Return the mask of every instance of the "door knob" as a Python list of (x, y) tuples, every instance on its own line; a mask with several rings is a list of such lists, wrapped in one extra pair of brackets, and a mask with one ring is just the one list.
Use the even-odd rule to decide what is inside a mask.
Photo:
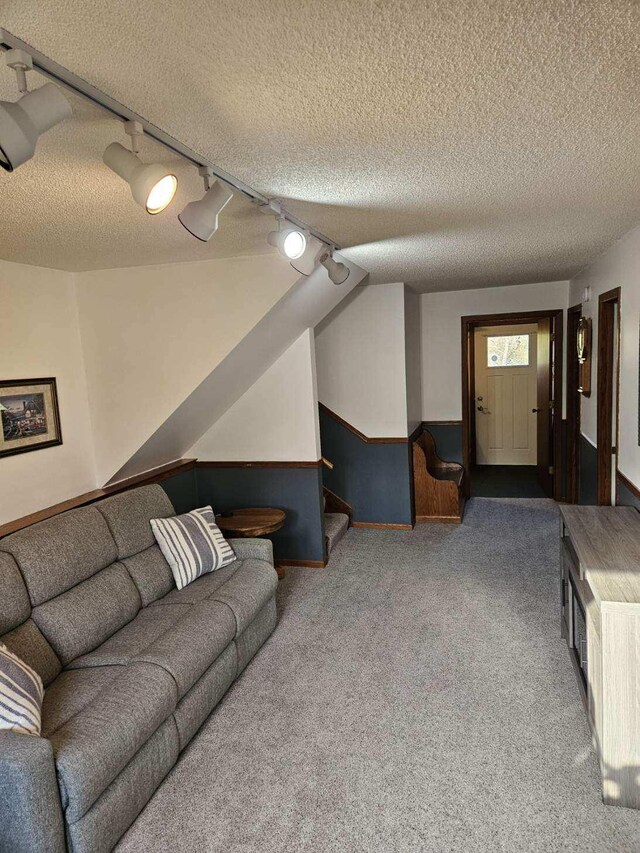
[(483, 405), (482, 407), (481, 405), (477, 407), (477, 409), (479, 412), (483, 412), (485, 411)]
[(532, 411), (532, 413), (538, 413), (543, 410), (540, 408), (533, 408)]

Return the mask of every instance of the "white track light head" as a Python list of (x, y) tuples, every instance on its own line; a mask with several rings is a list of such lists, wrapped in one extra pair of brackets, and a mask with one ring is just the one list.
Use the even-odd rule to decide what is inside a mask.
[(304, 233), (299, 229), (287, 226), (276, 231), (270, 232), (267, 239), (270, 245), (276, 247), (288, 260), (295, 260), (299, 258), (304, 254), (307, 243), (307, 239)]
[(143, 164), (137, 155), (126, 149), (119, 143), (111, 143), (104, 152), (103, 159), (105, 164), (129, 184), (134, 200), (152, 214), (160, 213), (170, 204), (174, 197), (177, 189), (177, 177), (160, 164)]
[(219, 215), (223, 209), (233, 197), (233, 193), (228, 186), (216, 181), (209, 188), (209, 180), (211, 176), (211, 170), (204, 166), (199, 172), (204, 176), (207, 189), (203, 197), (199, 200), (190, 202), (177, 217), (185, 229), (198, 239), (205, 242), (211, 239), (218, 229), (218, 221)]
[(71, 106), (58, 87), (50, 82), (40, 88), (23, 95), (17, 102), (0, 102), (0, 166), (10, 172), (33, 157), (38, 139), (45, 132), (73, 114)]
[(331, 281), (336, 285), (340, 285), (346, 281), (349, 276), (350, 272), (349, 268), (343, 263), (334, 261), (329, 251), (320, 259), (321, 265), (325, 268)]

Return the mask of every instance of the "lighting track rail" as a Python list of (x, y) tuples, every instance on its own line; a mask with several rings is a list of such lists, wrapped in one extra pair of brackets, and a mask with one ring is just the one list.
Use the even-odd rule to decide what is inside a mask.
[[(212, 175), (243, 194), (259, 206), (270, 206), (274, 201), (209, 161), (138, 114), (67, 69), (49, 58), (3, 28), (0, 28), (0, 50), (5, 51), (16, 49), (24, 51), (32, 58), (33, 68), (43, 76), (99, 107), (124, 122), (138, 122), (145, 135), (151, 138), (168, 150), (201, 169), (206, 170)], [(331, 251), (340, 249), (339, 245), (319, 231), (308, 225), (288, 211), (283, 211), (284, 216), (288, 222), (311, 235), (329, 247)]]

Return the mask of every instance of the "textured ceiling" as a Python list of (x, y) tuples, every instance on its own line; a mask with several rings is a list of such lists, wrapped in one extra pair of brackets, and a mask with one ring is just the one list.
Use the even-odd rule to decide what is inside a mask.
[[(640, 220), (640, 5), (630, 0), (540, 0), (534, 3), (492, 0), (220, 0), (214, 4), (191, 0), (106, 0), (96, 5), (77, 0), (5, 0), (0, 7), (0, 24), (266, 194), (289, 199), (289, 208), (349, 249), (349, 257), (372, 273), (372, 281), (406, 281), (425, 291), (568, 278)], [(101, 149), (113, 138), (123, 139), (117, 124), (84, 106), (72, 123), (49, 133), (36, 160), (0, 181), (3, 215), (0, 227), (0, 257), (75, 269), (268, 251), (262, 238), (270, 222), (238, 198), (215, 239), (204, 247), (189, 239), (175, 220), (178, 204), (155, 220), (133, 205), (124, 186), (100, 164)], [(181, 167), (183, 201), (201, 191), (195, 172)], [(2, 92), (8, 93), (10, 76), (0, 71)]]

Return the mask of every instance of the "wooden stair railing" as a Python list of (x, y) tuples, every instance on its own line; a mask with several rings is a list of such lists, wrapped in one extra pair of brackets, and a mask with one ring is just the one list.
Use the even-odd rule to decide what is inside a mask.
[(349, 527), (351, 527), (353, 522), (353, 510), (350, 504), (349, 504), (326, 487), (323, 487), (324, 505), (325, 512), (330, 513), (339, 513), (347, 515), (349, 519)]
[(444, 461), (437, 455), (435, 442), (430, 432), (425, 429), (413, 443), (413, 469), (416, 521), (423, 521), (453, 523), (461, 523), (464, 509), (464, 467), (458, 463)]

